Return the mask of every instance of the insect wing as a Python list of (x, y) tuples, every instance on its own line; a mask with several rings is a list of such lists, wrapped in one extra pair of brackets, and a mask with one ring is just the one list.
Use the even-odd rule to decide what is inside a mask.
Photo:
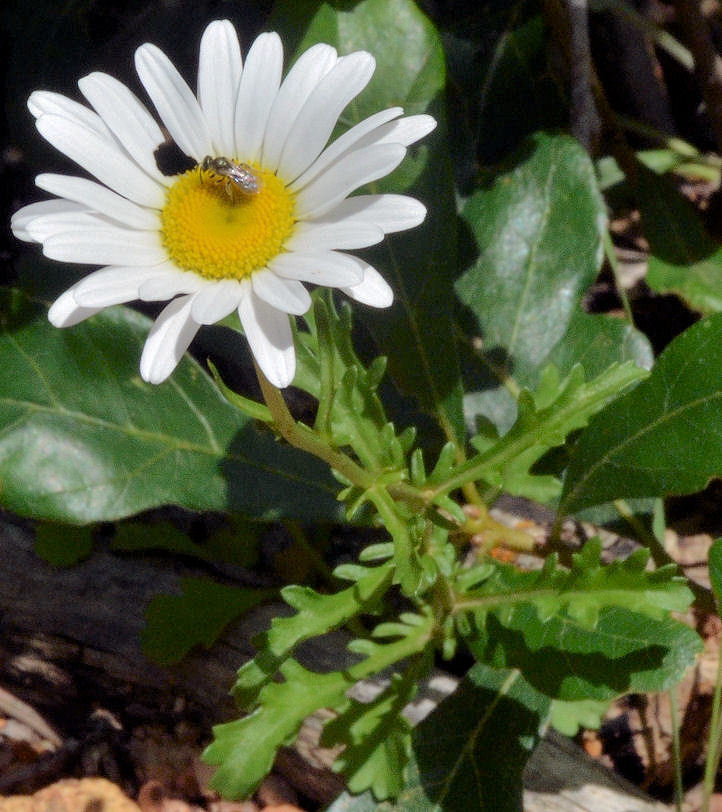
[(260, 179), (258, 175), (249, 165), (242, 163), (233, 163), (228, 172), (228, 177), (243, 191), (247, 194), (256, 194), (260, 189)]

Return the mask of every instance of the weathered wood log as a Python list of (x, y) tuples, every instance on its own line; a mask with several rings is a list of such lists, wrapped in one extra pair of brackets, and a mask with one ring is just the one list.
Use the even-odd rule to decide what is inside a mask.
[[(5, 522), (0, 529), (0, 684), (43, 714), (62, 733), (80, 709), (110, 700), (122, 704), (131, 718), (176, 708), (179, 702), (189, 704), (202, 715), (207, 727), (235, 713), (228, 692), (238, 667), (255, 653), (250, 638), (269, 625), (271, 616), (288, 609), (277, 605), (258, 608), (232, 626), (210, 650), (194, 650), (180, 665), (162, 669), (142, 655), (140, 643), (146, 607), (157, 593), (181, 593), (181, 577), (199, 572), (170, 558), (124, 557), (100, 550), (78, 566), (55, 570), (34, 554), (32, 532), (23, 526)], [(553, 809), (559, 812), (615, 812), (633, 807), (641, 812), (656, 809), (641, 793), (588, 758), (580, 749), (560, 736), (549, 736), (536, 751), (526, 770), (525, 809), (534, 812)], [(324, 780), (322, 767), (328, 767), (329, 755), (315, 746), (320, 723), (311, 721), (300, 737), (300, 749), (316, 768), (313, 793), (321, 803), (340, 791), (339, 779), (328, 772)], [(320, 671), (338, 667), (344, 662), (346, 637), (340, 632), (307, 646), (305, 662)], [(454, 688), (454, 678), (437, 679), (427, 693), (436, 702)], [(278, 766), (298, 775), (298, 757), (283, 751)]]

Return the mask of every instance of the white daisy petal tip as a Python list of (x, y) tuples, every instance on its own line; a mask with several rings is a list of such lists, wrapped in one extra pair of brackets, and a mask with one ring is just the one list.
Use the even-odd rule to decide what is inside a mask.
[(48, 312), (48, 319), (52, 325), (59, 328), (72, 327), (99, 312), (102, 308), (90, 308), (81, 306), (76, 302), (72, 288), (60, 295), (51, 306)]
[(394, 298), (393, 290), (377, 270), (370, 265), (366, 265), (362, 281), (354, 286), (343, 288), (343, 292), (358, 302), (380, 309), (388, 308), (393, 304)]
[(140, 366), (141, 377), (148, 383), (159, 384), (166, 380), (174, 371), (196, 334), (200, 326), (191, 316), (193, 294), (176, 298), (167, 305), (156, 320), (146, 340), (141, 357)]
[(292, 333), (289, 316), (263, 301), (252, 290), (248, 288), (238, 307), (238, 313), (245, 333), (257, 364), (271, 384), (279, 388), (284, 388), (290, 385), (295, 377), (296, 359)]
[(432, 116), (428, 114), (420, 114), (409, 118), (415, 119), (414, 136), (414, 140), (408, 143), (414, 143), (434, 131), (438, 124), (437, 120)]

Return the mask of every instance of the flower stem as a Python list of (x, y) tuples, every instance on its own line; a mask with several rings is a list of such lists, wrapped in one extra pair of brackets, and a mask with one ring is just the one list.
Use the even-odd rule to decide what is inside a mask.
[(276, 429), (288, 443), (315, 456), (324, 461), (353, 484), (366, 490), (374, 485), (374, 477), (358, 465), (346, 455), (333, 449), (305, 425), (297, 422), (291, 414), (280, 390), (271, 384), (256, 363), (256, 371), (264, 399), (272, 417)]

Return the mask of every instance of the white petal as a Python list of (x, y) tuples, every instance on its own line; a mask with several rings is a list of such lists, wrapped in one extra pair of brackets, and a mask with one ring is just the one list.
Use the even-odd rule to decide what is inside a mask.
[(283, 312), (296, 315), (301, 315), (307, 312), (311, 304), (311, 297), (301, 282), (294, 279), (288, 279), (281, 277), (266, 269), (255, 272), (251, 278), (253, 290), (264, 302)]
[(206, 283), (204, 279), (195, 273), (178, 269), (172, 262), (169, 261), (153, 268), (153, 275), (139, 286), (139, 298), (144, 301), (161, 301), (169, 299), (179, 294), (194, 293), (202, 289)]
[(76, 214), (87, 211), (86, 207), (70, 201), (54, 199), (33, 203), (23, 207), (13, 214), (11, 218), (11, 229), (17, 238), (26, 241), (37, 241), (28, 231), (28, 227), (35, 219), (51, 216), (70, 214)]
[(374, 131), (369, 133), (356, 144), (357, 148), (366, 147), (372, 144), (391, 143), (398, 143), (408, 146), (421, 139), (436, 127), (436, 121), (432, 116), (424, 114), (402, 118), (379, 127)]
[(149, 383), (158, 384), (165, 380), (175, 369), (199, 329), (199, 325), (192, 319), (190, 314), (193, 298), (193, 294), (177, 298), (169, 303), (158, 317), (151, 330), (145, 343), (140, 362), (141, 377)]
[(376, 113), (360, 122), (338, 138), (323, 151), (308, 169), (291, 184), (290, 188), (294, 191), (301, 189), (328, 167), (349, 151), (360, 140), (376, 130), (382, 125), (401, 115), (404, 111), (399, 106)]
[(379, 195), (360, 195), (348, 198), (342, 201), (319, 220), (314, 222), (336, 222), (348, 218), (357, 222), (362, 221), (372, 223), (379, 227), (386, 233), (391, 233), (415, 227), (424, 221), (427, 212), (425, 206), (419, 201), (412, 197), (393, 194), (381, 194)]
[(139, 204), (160, 209), (164, 203), (164, 189), (144, 172), (117, 147), (109, 143), (96, 133), (73, 121), (49, 114), (40, 117), (36, 123), (39, 132), (54, 146), (110, 188)]
[(191, 313), (193, 320), (200, 324), (213, 324), (227, 316), (237, 308), (243, 294), (239, 281), (226, 279), (215, 282), (207, 283), (195, 296), (192, 304)]
[(98, 71), (80, 79), (78, 83), (80, 90), (129, 154), (151, 177), (165, 185), (170, 185), (174, 180), (163, 175), (158, 168), (154, 154), (155, 150), (165, 141), (164, 135), (156, 122), (130, 89), (110, 75)]
[(405, 156), (406, 148), (399, 144), (382, 144), (351, 152), (340, 159), (298, 193), (296, 198), (298, 219), (317, 218), (329, 211), (351, 192), (360, 186), (385, 176), (398, 166)]
[(375, 68), (375, 61), (371, 55), (365, 52), (357, 52), (341, 58), (316, 86), (296, 118), (283, 149), (278, 169), (279, 176), (291, 182), (316, 159), (328, 140), (343, 109), (368, 83)]
[(88, 308), (79, 306), (75, 300), (73, 294), (73, 287), (61, 294), (51, 306), (48, 312), (48, 320), (56, 327), (69, 327), (77, 324), (97, 313), (104, 308)]
[(364, 304), (379, 308), (389, 307), (393, 302), (393, 290), (375, 268), (365, 263), (363, 279), (360, 283), (341, 289), (350, 297)]
[(200, 162), (204, 156), (212, 152), (212, 143), (206, 122), (200, 107), (193, 93), (171, 62), (161, 50), (152, 44), (147, 43), (138, 48), (135, 55), (135, 64), (138, 75), (168, 131), (175, 142), (183, 152)]
[(119, 266), (109, 266), (98, 270), (85, 277), (72, 288), (74, 298), (79, 306), (89, 308), (100, 308), (133, 301), (139, 298), (138, 292), (140, 285), (154, 273), (156, 268)]
[(87, 234), (108, 228), (108, 223), (86, 210), (81, 209), (74, 211), (61, 211), (36, 217), (26, 225), (26, 231), (32, 240), (41, 243), (60, 234), (64, 234), (70, 232)]
[(34, 91), (30, 96), (27, 103), (29, 110), (36, 119), (45, 114), (57, 115), (93, 131), (106, 140), (114, 144), (116, 143), (108, 128), (97, 114), (83, 105), (60, 94), (48, 91)]
[(253, 355), (264, 374), (273, 385), (280, 388), (290, 385), (295, 374), (296, 361), (292, 333), (288, 315), (277, 310), (264, 302), (249, 289), (243, 297), (239, 306), (239, 316)]
[(337, 53), (335, 48), (324, 43), (318, 43), (307, 50), (299, 57), (283, 81), (270, 112), (265, 132), (262, 155), (262, 164), (266, 169), (275, 171), (288, 135), (297, 116), (310, 94), (321, 80), (337, 62)]
[(260, 154), (269, 114), (280, 85), (283, 63), (283, 47), (279, 36), (274, 32), (260, 34), (252, 45), (247, 55), (239, 89), (235, 112), (236, 156), (243, 160), (251, 163), (257, 160)]
[(210, 23), (205, 30), (201, 40), (198, 76), (198, 100), (209, 127), (215, 154), (232, 157), (235, 153), (235, 135), (234, 130), (235, 108), (242, 69), (242, 60), (239, 42), (234, 26), (227, 20), (218, 20)]
[(38, 187), (69, 201), (75, 201), (105, 216), (115, 220), (129, 227), (144, 230), (160, 230), (160, 219), (155, 211), (137, 205), (107, 188), (86, 178), (58, 174), (44, 173), (36, 177), (35, 182)]
[(381, 228), (370, 222), (359, 221), (347, 218), (339, 222), (324, 222), (310, 221), (297, 223), (292, 238), (287, 240), (284, 247), (289, 250), (297, 250), (306, 251), (311, 250), (354, 249), (366, 247), (376, 244), (383, 240), (384, 232)]
[(296, 252), (281, 254), (268, 263), (269, 270), (283, 277), (332, 287), (343, 287), (356, 284), (362, 280), (363, 271), (351, 256), (339, 252), (327, 251), (325, 252)]
[(55, 234), (44, 241), (43, 252), (47, 257), (61, 261), (104, 265), (104, 264), (140, 266), (152, 266), (164, 261), (167, 257), (158, 235), (153, 232), (133, 231), (109, 227), (104, 230), (94, 229), (86, 231), (76, 230)]

